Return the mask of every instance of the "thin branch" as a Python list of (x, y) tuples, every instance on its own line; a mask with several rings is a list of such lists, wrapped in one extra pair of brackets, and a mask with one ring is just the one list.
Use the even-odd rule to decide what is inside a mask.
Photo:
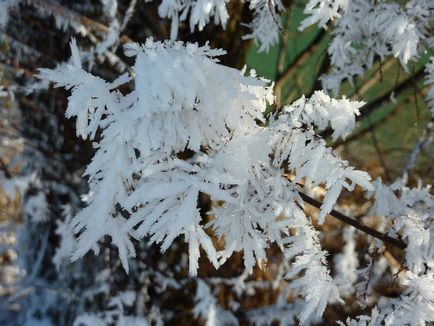
[(390, 183), (391, 181), (392, 180), (388, 169), (379, 143), (376, 134), (375, 130), (371, 122), (371, 117), (367, 115), (367, 119), (368, 127), (371, 138), (372, 143), (376, 152), (378, 161), (383, 169), (384, 171), (384, 176), (387, 182)]
[[(411, 102), (413, 102), (415, 95), (412, 95), (407, 98), (397, 105), (386, 115), (371, 124), (371, 128), (376, 128), (381, 126), (385, 123), (396, 114), (403, 108)], [(342, 140), (338, 140), (330, 147), (336, 148), (339, 146), (352, 142), (366, 135), (369, 131), (369, 127), (367, 127)], [(429, 87), (428, 85), (421, 89), (418, 93), (421, 96), (426, 96), (428, 91)]]
[(353, 100), (359, 100), (363, 98), (363, 94), (364, 94), (373, 86), (380, 82), (381, 83), (383, 78), (383, 74), (384, 72), (389, 70), (396, 62), (395, 58), (392, 57), (385, 61), (384, 64), (381, 60), (379, 67), (376, 71), (373, 76), (372, 76), (361, 85), (350, 97)]
[[(391, 94), (395, 94), (397, 96), (407, 91), (414, 89), (413, 83), (413, 79), (420, 80), (424, 75), (424, 69), (422, 68), (412, 77), (410, 77), (404, 81), (398, 86), (392, 89), (383, 95), (364, 106), (360, 111), (360, 115), (356, 117), (357, 122), (358, 121), (368, 116), (377, 110), (383, 107), (384, 104), (390, 101)], [(332, 128), (328, 128), (320, 133), (321, 137), (325, 138), (331, 136), (333, 132)]]
[(392, 93), (396, 96), (408, 90), (414, 89), (413, 82), (415, 80), (420, 80), (424, 75), (424, 71), (423, 66), (412, 76), (405, 80), (396, 87), (393, 88), (388, 92), (371, 102), (367, 105), (361, 109), (361, 115), (357, 118), (359, 119), (371, 113), (383, 105), (384, 103), (389, 101)]
[[(47, 54), (42, 52), (39, 50), (19, 40), (14, 36), (10, 35), (7, 31), (1, 30), (0, 29), (0, 34), (10, 43), (16, 48), (20, 48), (23, 49), (34, 58), (39, 57), (39, 58), (43, 58), (50, 62), (54, 62), (55, 60), (54, 58)], [(4, 55), (6, 51), (2, 51)]]
[[(333, 210), (328, 214), (346, 224), (350, 225), (361, 231), (374, 237), (384, 242), (394, 246), (403, 250), (405, 250), (407, 246), (402, 240), (391, 237), (378, 231), (363, 224), (358, 221), (339, 212), (335, 210)], [(307, 195), (299, 191), (299, 194), (303, 201), (319, 209), (322, 207), (322, 203)]]
[(424, 147), (428, 144), (432, 142), (433, 132), (433, 128), (434, 118), (432, 118), (424, 129), (422, 134), (420, 138), (418, 139), (411, 152), (410, 157), (407, 162), (402, 173), (402, 175), (409, 172), (412, 169), (416, 166), (417, 157), (418, 157)]
[[(94, 32), (106, 35), (109, 33), (109, 28), (105, 25), (80, 14), (54, 2), (46, 0), (27, 0), (26, 3), (32, 5), (40, 10), (44, 13), (44, 11), (62, 18), (69, 22), (73, 22), (78, 25), (86, 27)], [(120, 37), (120, 41), (122, 44), (132, 42), (132, 41), (127, 35), (123, 35)]]
[(276, 72), (277, 70), (277, 76), (281, 75), (284, 69), (285, 62), (287, 49), (288, 37), (288, 33), (287, 33), (289, 26), (291, 12), (289, 8), (287, 15), (290, 17), (287, 17), (285, 22), (284, 23), (284, 29), (285, 33), (281, 34), (280, 33), (279, 53), (278, 51), (277, 67)]
[(327, 34), (325, 30), (321, 30), (317, 35), (308, 48), (299, 55), (294, 61), (287, 69), (287, 70), (277, 77), (275, 84), (274, 89), (277, 99), (276, 100), (277, 107), (281, 106), (280, 100), (280, 96), (282, 88), (285, 83), (290, 77), (311, 55), (311, 54), (315, 52), (320, 45), (322, 40)]

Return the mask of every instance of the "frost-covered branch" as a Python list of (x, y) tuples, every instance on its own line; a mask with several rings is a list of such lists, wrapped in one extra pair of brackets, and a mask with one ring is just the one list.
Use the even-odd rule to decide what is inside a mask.
[[(136, 58), (133, 77), (124, 75), (109, 83), (82, 70), (80, 54), (75, 42), (71, 42), (72, 62), (53, 70), (42, 69), (39, 77), (71, 90), (66, 116), (77, 117), (77, 136), (94, 139), (97, 131), (101, 129), (101, 139), (96, 146), (97, 151), (86, 171), (90, 184), (89, 204), (70, 221), (79, 237), (73, 258), (78, 259), (91, 249), (98, 253), (98, 241), (108, 234), (118, 249), (123, 266), (128, 271), (128, 258), (136, 256), (132, 239), (149, 238), (151, 242), (160, 243), (162, 252), (167, 250), (178, 236), (183, 235), (189, 246), (189, 271), (194, 276), (198, 270), (199, 247), (203, 248), (214, 267), (218, 268), (236, 252), (243, 251), (245, 268), (250, 273), (255, 264), (264, 265), (267, 260), (266, 250), (273, 242), (279, 246), (287, 259), (294, 261), (286, 277), (293, 280), (292, 288), (306, 298), (306, 305), (300, 313), (301, 320), (306, 320), (313, 313), (320, 317), (328, 302), (340, 301), (338, 291), (326, 267), (326, 254), (320, 247), (318, 234), (301, 208), (302, 202), (295, 183), (304, 179), (304, 186), (310, 188), (323, 184), (328, 191), (320, 211), (319, 222), (331, 211), (342, 189), (353, 190), (356, 184), (367, 190), (372, 189), (367, 173), (355, 170), (326, 147), (325, 142), (315, 137), (314, 128), (324, 129), (329, 125), (335, 130), (334, 137), (345, 137), (353, 127), (358, 110), (363, 103), (332, 99), (319, 91), (309, 99), (303, 98), (282, 110), (281, 114), (271, 122), (269, 128), (258, 125), (267, 104), (272, 102), (271, 87), (253, 75), (245, 77), (242, 72), (219, 65), (216, 58), (223, 51), (177, 42), (154, 42), (149, 38), (145, 45), (133, 44), (126, 46), (126, 54)], [(197, 206), (199, 192), (205, 193), (222, 203), (211, 210), (209, 222), (203, 226)], [(116, 88), (133, 79), (136, 88), (128, 94), (121, 94)], [(284, 161), (296, 177), (292, 183), (283, 177), (281, 167)], [(224, 239), (224, 247), (217, 251), (214, 245), (214, 238)], [(312, 288), (328, 294), (321, 298), (311, 296)], [(184, 160), (178, 154), (187, 149), (195, 153)], [(300, 271), (304, 276), (296, 277)]]
[(378, 56), (382, 62), (389, 56), (394, 56), (399, 60), (403, 68), (407, 70), (407, 65), (410, 61), (414, 61), (428, 48), (432, 48), (432, 38), (430, 34), (434, 15), (434, 6), (431, 0), (415, 1), (410, 1), (404, 6), (391, 2), (384, 2), (376, 3), (369, 0), (338, 1), (320, 0), (309, 1), (306, 11), (311, 16), (304, 20), (300, 27), (303, 29), (312, 24), (318, 24), (325, 29), (328, 21), (336, 18), (336, 26), (332, 33), (334, 37), (328, 50), (332, 67), (331, 73), (322, 76), (323, 87), (337, 94), (343, 81), (348, 79), (351, 84), (356, 76), (362, 76), (366, 70), (372, 68), (374, 61)]

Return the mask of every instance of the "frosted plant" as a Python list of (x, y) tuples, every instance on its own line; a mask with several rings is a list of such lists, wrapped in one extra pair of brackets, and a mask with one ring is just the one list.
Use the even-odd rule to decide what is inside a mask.
[(95, 49), (95, 54), (101, 58), (103, 57), (105, 53), (109, 52), (116, 52), (111, 49), (116, 49), (119, 41), (121, 29), (120, 23), (116, 16), (118, 12), (118, 4), (117, 0), (102, 0), (103, 7), (104, 11), (109, 20), (108, 32), (103, 41), (98, 44)]
[[(234, 136), (233, 129), (238, 133), (244, 133), (257, 128), (254, 119), (262, 119), (260, 112), (264, 110), (269, 91), (263, 87), (264, 83), (252, 77), (242, 77), (239, 72), (228, 68), (220, 69), (215, 61), (206, 57), (222, 53), (193, 45), (184, 47), (178, 42), (173, 47), (149, 40), (145, 46), (131, 45), (127, 51), (128, 55), (136, 55), (136, 89), (145, 91), (135, 91), (125, 96), (112, 89), (129, 80), (125, 75), (112, 83), (108, 83), (83, 71), (80, 66), (78, 49), (72, 44), (74, 64), (60, 71), (41, 70), (41, 75), (73, 90), (67, 116), (77, 116), (77, 134), (85, 138), (88, 134), (93, 138), (98, 127), (104, 128), (102, 141), (92, 163), (87, 170), (94, 194), (90, 205), (73, 219), (79, 228), (86, 228), (80, 237), (79, 244), (80, 249), (74, 257), (79, 257), (89, 250), (105, 234), (110, 234), (119, 247), (124, 265), (127, 269), (127, 256), (134, 253), (128, 234), (140, 238), (152, 232), (154, 241), (163, 243), (163, 248), (167, 248), (177, 235), (184, 234), (190, 242), (203, 245), (211, 257), (216, 255), (208, 237), (198, 224), (199, 215), (195, 205), (198, 191), (209, 193), (218, 199), (231, 200), (210, 175), (199, 170), (207, 164), (206, 157), (199, 156), (194, 160), (184, 161), (177, 158), (176, 153), (188, 149), (198, 151), (204, 146), (219, 148), (224, 144), (224, 140)], [(109, 217), (116, 212), (115, 206), (118, 202), (131, 212), (131, 217), (127, 222), (123, 216)], [(94, 227), (89, 228), (86, 214), (96, 210), (102, 213), (90, 223), (100, 226), (95, 234)], [(257, 107), (252, 111), (236, 112), (235, 107)], [(166, 225), (164, 221), (172, 220), (179, 215), (179, 224)], [(109, 194), (114, 187), (123, 184), (125, 189)], [(169, 63), (175, 69), (162, 74)], [(141, 224), (137, 230), (132, 229), (143, 221), (144, 216), (148, 216), (147, 221)], [(215, 96), (215, 91), (220, 88), (223, 96)], [(131, 127), (125, 129), (124, 123), (132, 123)], [(193, 58), (203, 61), (201, 66)], [(192, 259), (192, 273), (194, 273), (194, 259)], [(132, 164), (132, 170), (124, 170)], [(197, 249), (193, 245), (191, 254)], [(125, 156), (119, 160), (121, 152)], [(67, 71), (70, 77), (64, 78)]]
[(345, 12), (347, 10), (348, 4), (352, 0), (309, 0), (304, 11), (309, 17), (305, 18), (300, 24), (299, 29), (302, 30), (311, 25), (316, 24), (323, 28), (326, 28), (328, 22), (341, 17)]
[[(68, 214), (52, 228), (59, 237), (59, 247), (52, 258), (48, 232), (44, 234), (44, 250), (32, 248), (38, 263), (32, 265), (31, 280), (36, 281), (43, 262), (51, 261), (58, 270), (71, 255), (76, 260), (89, 251), (99, 252), (99, 245), (108, 235), (118, 250), (122, 265), (130, 274), (125, 287), (137, 289), (135, 298), (108, 278), (95, 288), (73, 293), (72, 311), (60, 310), (63, 315), (75, 315), (77, 324), (143, 323), (173, 319), (173, 311), (161, 311), (161, 319), (151, 317), (153, 311), (160, 318), (160, 296), (196, 283), (196, 316), (210, 323), (226, 320), (232, 324), (243, 310), (244, 298), (271, 289), (279, 294), (274, 303), (247, 311), (249, 320), (258, 324), (313, 323), (320, 320), (327, 303), (338, 304), (357, 289), (353, 284), (367, 284), (368, 306), (375, 305), (370, 316), (359, 316), (360, 324), (427, 322), (432, 319), (432, 197), (425, 188), (408, 189), (400, 182), (388, 187), (376, 181), (374, 190), (366, 173), (356, 170), (334, 153), (318, 135), (318, 131), (331, 130), (333, 140), (350, 135), (363, 104), (345, 99), (332, 99), (323, 92), (315, 92), (310, 98), (302, 97), (266, 120), (262, 114), (274, 99), (268, 81), (219, 65), (217, 57), (225, 52), (178, 42), (152, 42), (126, 45), (125, 52), (135, 63), (131, 69), (115, 54), (127, 23), (132, 16), (137, 1), (129, 1), (128, 7), (114, 0), (102, 0), (103, 23), (83, 19), (81, 5), (66, 7), (55, 1), (28, 1), (24, 4), (37, 7), (36, 16), (53, 16), (58, 28), (75, 32), (89, 41), (87, 51), (80, 51), (72, 41), (72, 59), (52, 70), (42, 70), (40, 74), (45, 80), (38, 88), (32, 83), (27, 87), (35, 95), (50, 81), (71, 91), (66, 116), (77, 119), (77, 136), (93, 141), (96, 153), (86, 172), (90, 188), (85, 207), (74, 217)], [(409, 1), (404, 7), (392, 2), (355, 1), (317, 1), (311, 0), (305, 11), (309, 16), (301, 26), (335, 24), (334, 39), (329, 50), (333, 68), (332, 74), (323, 77), (325, 88), (338, 92), (342, 81), (363, 74), (377, 58), (397, 57), (404, 67), (432, 46), (432, 1)], [(351, 191), (356, 186), (372, 192), (376, 200), (372, 213), (380, 216), (380, 227), (406, 246), (405, 263), (397, 278), (402, 297), (377, 299), (369, 290), (390, 271), (399, 271), (383, 257), (369, 265), (377, 276), (370, 278), (368, 267), (356, 271), (355, 242), (349, 231), (345, 233), (346, 245), (336, 259), (335, 269), (329, 272), (326, 253), (321, 247), (322, 234), (313, 227), (314, 222), (323, 223), (343, 189)], [(223, 26), (228, 22), (227, 1), (181, 1), (161, 2), (160, 15), (172, 19), (172, 38), (176, 38), (179, 23), (188, 20), (191, 30), (202, 29), (212, 21)], [(265, 51), (279, 39), (279, 15), (289, 2), (271, 1), (249, 1), (249, 6), (254, 15), (247, 38), (254, 38)], [(190, 279), (199, 272), (199, 255), (206, 255), (214, 267), (218, 268), (238, 252), (242, 252), (244, 271), (232, 279)], [(58, 183), (47, 189), (28, 197), (28, 212), (41, 221), (49, 214), (59, 216), (62, 206), (52, 196), (67, 193)], [(162, 251), (179, 250), (181, 240), (187, 241), (188, 255), (182, 252), (179, 264), (168, 265), (164, 258), (158, 265), (159, 271), (154, 271), (143, 259), (150, 250), (146, 243), (158, 243)], [(302, 195), (320, 187), (324, 195), (322, 207), (313, 222), (306, 213)], [(75, 274), (86, 282), (98, 266), (86, 273), (79, 274), (88, 261), (83, 260), (83, 266), (72, 265), (79, 273), (57, 273), (67, 280), (65, 287), (76, 284)], [(210, 195), (213, 204), (206, 218), (199, 210), (198, 196)], [(114, 274), (119, 261), (105, 249), (98, 258), (100, 263), (108, 258)], [(224, 286), (230, 287), (231, 297), (227, 305), (222, 305), (219, 290)], [(262, 279), (256, 274), (272, 270), (278, 265), (276, 279)], [(87, 309), (88, 301), (97, 302), (97, 295), (108, 298), (107, 303)], [(121, 75), (108, 81), (88, 72), (92, 67), (106, 76)], [(44, 317), (60, 298), (53, 295), (46, 305)], [(427, 84), (432, 85), (432, 63), (427, 66)], [(279, 250), (284, 262), (276, 262), (273, 250)], [(189, 269), (180, 279), (171, 269), (181, 273)], [(30, 310), (33, 317), (41, 315), (38, 310)], [(116, 71), (107, 71), (104, 61)], [(378, 240), (374, 248), (384, 249)], [(64, 140), (56, 135), (56, 144)], [(39, 304), (37, 294), (31, 300)], [(34, 164), (43, 161), (39, 155)]]
[[(301, 22), (299, 29), (303, 30), (309, 26), (316, 24), (323, 28), (327, 28), (327, 24), (331, 21), (335, 22), (337, 26), (333, 33), (335, 37), (329, 49), (333, 65), (338, 71), (324, 81), (325, 85), (330, 89), (336, 90), (331, 86), (346, 79), (362, 74), (366, 66), (370, 66), (373, 56), (378, 55), (382, 57), (392, 54), (400, 59), (401, 63), (405, 66), (409, 60), (413, 60), (423, 49), (422, 44), (425, 40), (432, 45), (432, 38), (429, 38), (432, 21), (434, 6), (430, 0), (413, 0), (408, 2), (404, 9), (397, 3), (374, 2), (370, 0), (309, 0), (303, 12), (309, 16)], [(171, 38), (176, 40), (179, 23), (187, 19), (189, 13), (189, 24), (192, 32), (197, 26), (200, 31), (214, 17), (214, 23), (225, 27), (229, 17), (226, 7), (227, 0), (198, 1), (184, 0), (163, 0), (159, 7), (159, 15), (163, 18), (168, 18), (172, 20), (171, 33)], [(268, 51), (270, 47), (276, 44), (279, 38), (280, 14), (285, 8), (281, 1), (251, 0), (248, 5), (255, 15), (248, 25), (252, 31), (243, 38), (253, 38), (259, 45), (259, 51)]]
[[(199, 247), (203, 248), (212, 264), (217, 268), (235, 252), (243, 251), (245, 268), (250, 273), (255, 264), (263, 265), (267, 262), (266, 249), (275, 242), (292, 263), (286, 277), (291, 283), (292, 289), (307, 300), (299, 316), (301, 321), (307, 320), (311, 314), (320, 317), (328, 302), (340, 301), (338, 290), (326, 266), (326, 253), (321, 249), (317, 232), (301, 208), (304, 204), (298, 193), (301, 189), (297, 182), (303, 182), (306, 189), (323, 184), (328, 191), (318, 221), (322, 223), (336, 201), (343, 187), (352, 190), (357, 183), (367, 190), (371, 189), (368, 174), (355, 170), (337, 157), (314, 133), (315, 128), (324, 129), (330, 124), (335, 130), (334, 137), (343, 137), (353, 128), (355, 118), (362, 103), (331, 99), (320, 91), (309, 100), (303, 99), (286, 109), (266, 127), (261, 127), (256, 121), (265, 121), (262, 114), (273, 98), (266, 82), (252, 75), (245, 77), (242, 72), (219, 65), (216, 58), (223, 51), (177, 42), (156, 42), (149, 38), (144, 45), (128, 44), (125, 54), (136, 57), (133, 76), (124, 75), (109, 83), (83, 70), (75, 41), (71, 42), (72, 63), (53, 70), (41, 69), (40, 77), (71, 90), (66, 116), (77, 117), (77, 136), (94, 138), (99, 129), (102, 137), (95, 145), (97, 151), (86, 171), (90, 188), (89, 204), (71, 220), (79, 237), (73, 259), (78, 259), (91, 249), (98, 253), (98, 241), (108, 234), (117, 247), (124, 268), (128, 272), (128, 258), (136, 255), (132, 239), (148, 238), (150, 242), (160, 243), (162, 252), (167, 250), (175, 238), (182, 235), (189, 246), (189, 269), (191, 275), (197, 275)], [(211, 210), (211, 221), (203, 226), (196, 202), (200, 191), (221, 202)], [(134, 80), (134, 89), (128, 94), (121, 93), (116, 87)], [(214, 236), (224, 240), (224, 247), (217, 252), (213, 243)], [(282, 175), (284, 163), (294, 177), (291, 181)], [(316, 296), (317, 290), (325, 295)]]
[(432, 268), (434, 256), (433, 238), (434, 238), (433, 212), (434, 204), (434, 196), (430, 194), (430, 186), (414, 188), (408, 188), (403, 181), (399, 180), (387, 187), (377, 180), (375, 184), (376, 188), (375, 195), (376, 199), (375, 204), (372, 209), (377, 215), (393, 218), (394, 223), (392, 229), (397, 233), (402, 233), (402, 238), (408, 242), (406, 253), (406, 264), (410, 271), (416, 273), (423, 273), (426, 269), (426, 265)]
[(360, 115), (359, 109), (366, 103), (363, 102), (351, 101), (345, 98), (338, 100), (329, 97), (321, 91), (315, 91), (311, 98), (307, 99), (303, 96), (299, 99), (295, 101), (290, 105), (283, 108), (283, 110), (289, 117), (280, 118), (288, 121), (284, 121), (294, 128), (301, 128), (304, 124), (312, 131), (314, 126), (321, 130), (325, 130), (329, 125), (333, 130), (332, 138), (335, 140), (338, 138), (344, 138), (351, 133), (355, 126), (355, 117)]
[[(274, 164), (279, 167), (288, 160), (288, 169), (297, 172), (293, 181), (297, 182), (303, 179), (306, 187), (315, 187), (323, 183), (328, 190), (319, 217), (320, 224), (333, 207), (343, 187), (351, 191), (357, 183), (365, 189), (370, 189), (369, 176), (366, 172), (358, 171), (349, 166), (348, 162), (341, 160), (334, 155), (331, 149), (326, 147), (325, 141), (316, 137), (314, 128), (325, 129), (330, 121), (334, 131), (333, 138), (346, 136), (349, 130), (355, 126), (355, 116), (359, 113), (358, 109), (364, 104), (360, 102), (351, 102), (344, 98), (338, 101), (331, 99), (322, 92), (317, 92), (308, 100), (301, 98), (283, 109), (285, 114), (280, 115), (277, 120), (272, 122), (271, 126), (274, 132), (275, 150)], [(307, 129), (301, 129), (302, 125)]]
[[(301, 293), (306, 303), (298, 317), (302, 324), (311, 316), (317, 319), (321, 317), (328, 303), (333, 303), (342, 302), (339, 296), (338, 288), (331, 276), (326, 266), (326, 253), (321, 250), (317, 233), (311, 224), (307, 222), (304, 212), (299, 208), (297, 209), (294, 204), (294, 220), (297, 231), (294, 236), (287, 238), (287, 245), (284, 251), (285, 258), (295, 260), (285, 278), (294, 278), (298, 273), (303, 272), (301, 277), (292, 282), (291, 287), (295, 289), (297, 293)], [(315, 294), (322, 293), (321, 297)]]
[(233, 325), (238, 325), (238, 321), (232, 313), (221, 308), (218, 303), (216, 299), (211, 292), (207, 284), (203, 280), (197, 279), (196, 299), (197, 303), (193, 310), (193, 314), (194, 314), (196, 318), (199, 317), (204, 320), (206, 326)]
[(326, 28), (326, 22), (333, 17), (337, 18), (336, 26), (332, 33), (334, 37), (328, 49), (332, 66), (332, 73), (322, 76), (323, 85), (325, 89), (332, 90), (334, 94), (338, 93), (342, 81), (347, 79), (352, 83), (354, 77), (363, 75), (366, 69), (370, 69), (377, 57), (382, 61), (391, 55), (399, 59), (405, 70), (409, 61), (415, 61), (426, 48), (432, 47), (432, 38), (430, 38), (430, 27), (433, 23), (434, 11), (434, 5), (431, 0), (415, 1), (410, 1), (403, 7), (396, 3), (390, 2), (381, 2), (377, 4), (369, 0), (337, 1), (330, 1), (310, 1), (318, 7), (309, 11), (309, 4), (306, 10), (312, 14), (299, 26), (303, 29), (310, 25), (318, 22), (320, 26)]
[(163, 18), (170, 18), (172, 23), (171, 30), (171, 38), (176, 39), (177, 37), (179, 22), (185, 20), (190, 11), (190, 16), (189, 23), (191, 31), (193, 32), (196, 26), (201, 31), (213, 17), (215, 24), (221, 24), (224, 28), (229, 17), (226, 7), (227, 0), (201, 0), (197, 1), (187, 0), (163, 0), (159, 7), (159, 15)]
[[(223, 28), (226, 26), (229, 16), (226, 5), (229, 0), (201, 0), (197, 1), (189, 0), (163, 0), (158, 9), (160, 17), (171, 19), (171, 30), (170, 34), (172, 39), (176, 39), (180, 22), (186, 20), (189, 13), (189, 24), (191, 32), (197, 27), (200, 32), (212, 19), (216, 25), (220, 24)], [(253, 38), (260, 46), (260, 51), (268, 51), (269, 47), (277, 43), (279, 35), (280, 17), (280, 13), (284, 8), (280, 0), (251, 0), (248, 7), (255, 13), (251, 23), (246, 22), (253, 32), (243, 37), (249, 39)]]
[(370, 316), (359, 316), (356, 320), (348, 318), (345, 324), (340, 322), (340, 325), (357, 326), (362, 326), (366, 325), (375, 326), (385, 325), (389, 326), (394, 325), (425, 325), (429, 322), (434, 321), (434, 311), (433, 298), (432, 294), (434, 289), (434, 279), (432, 270), (428, 270), (426, 275), (417, 276), (407, 271), (406, 280), (401, 284), (407, 288), (400, 297), (392, 299), (380, 308), (374, 307)]
[[(414, 60), (426, 47), (431, 47), (434, 39), (430, 35), (434, 7), (430, 0), (411, 0), (404, 7), (392, 2), (382, 2), (378, 3), (368, 0), (309, 0), (303, 12), (309, 16), (299, 25), (301, 30), (315, 24), (327, 29), (327, 23), (332, 21), (337, 25), (333, 31), (334, 39), (329, 50), (335, 72), (324, 78), (324, 86), (335, 91), (342, 81), (362, 74), (377, 54), (382, 58), (391, 54), (399, 58), (404, 67), (409, 60)], [(112, 61), (120, 61), (113, 51), (119, 42), (121, 32), (132, 15), (137, 1), (131, 1), (122, 21), (116, 17), (118, 5), (118, 0), (103, 0), (103, 9), (109, 21), (108, 29), (103, 33), (103, 42), (98, 42), (99, 35), (72, 13), (60, 10), (54, 5), (43, 2), (37, 4), (41, 15), (50, 15), (54, 17), (59, 28), (64, 29), (71, 27), (78, 33), (89, 37), (95, 47), (95, 51), (100, 60), (104, 57)], [(170, 36), (172, 40), (177, 40), (179, 25), (186, 20), (192, 32), (197, 28), (200, 32), (211, 21), (225, 28), (230, 17), (227, 8), (228, 0), (163, 0), (158, 7), (158, 13), (161, 18), (169, 18), (171, 22)], [(241, 37), (254, 40), (259, 46), (259, 51), (266, 51), (278, 42), (280, 30), (280, 17), (288, 4), (278, 0), (253, 0), (246, 2), (253, 13), (252, 22), (241, 22), (250, 27), (251, 32)], [(33, 1), (28, 0), (28, 4), (35, 5)]]
[(378, 179), (375, 183), (375, 193), (376, 200), (372, 211), (380, 216), (386, 216), (393, 221), (391, 232), (399, 233), (407, 244), (404, 269), (400, 274), (399, 280), (404, 290), (401, 296), (390, 300), (373, 310), (371, 316), (362, 316), (355, 320), (347, 319), (347, 325), (406, 325), (413, 324), (424, 325), (428, 322), (434, 321), (434, 306), (433, 302), (434, 280), (434, 250), (433, 245), (434, 233), (433, 216), (434, 197), (430, 192), (430, 187), (409, 188), (405, 186), (405, 180), (398, 180), (390, 186), (383, 185)]
[(250, 34), (243, 36), (244, 39), (254, 39), (257, 44), (259, 44), (258, 52), (268, 52), (270, 47), (278, 43), (280, 28), (280, 14), (284, 9), (284, 7), (280, 0), (251, 0), (248, 7), (254, 12), (254, 16), (252, 22), (248, 25), (252, 31)]

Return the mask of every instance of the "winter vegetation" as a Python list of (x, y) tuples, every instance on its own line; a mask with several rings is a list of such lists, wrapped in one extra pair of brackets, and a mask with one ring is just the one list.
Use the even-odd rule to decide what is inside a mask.
[[(204, 0), (120, 1), (0, 0), (0, 68), (3, 74), (0, 104), (0, 323), (10, 325), (308, 325), (428, 325), (434, 321), (434, 219), (432, 122), (434, 113), (434, 1), (315, 0), (295, 1), (265, 0), (235, 1)], [(395, 141), (410, 144), (399, 158), (382, 150), (380, 128), (401, 122)], [(264, 65), (276, 68), (271, 75), (261, 76)], [(367, 137), (372, 156), (362, 156)], [(417, 124), (409, 121), (408, 112), (415, 112)]]

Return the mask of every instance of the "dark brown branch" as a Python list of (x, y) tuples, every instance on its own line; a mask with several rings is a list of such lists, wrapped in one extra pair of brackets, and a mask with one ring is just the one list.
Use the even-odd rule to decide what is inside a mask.
[[(394, 238), (382, 233), (359, 222), (359, 221), (349, 217), (335, 210), (333, 210), (328, 214), (344, 223), (352, 226), (359, 230), (395, 247), (405, 250), (407, 246), (402, 240)], [(299, 194), (303, 201), (319, 209), (322, 207), (322, 203), (299, 191)]]

